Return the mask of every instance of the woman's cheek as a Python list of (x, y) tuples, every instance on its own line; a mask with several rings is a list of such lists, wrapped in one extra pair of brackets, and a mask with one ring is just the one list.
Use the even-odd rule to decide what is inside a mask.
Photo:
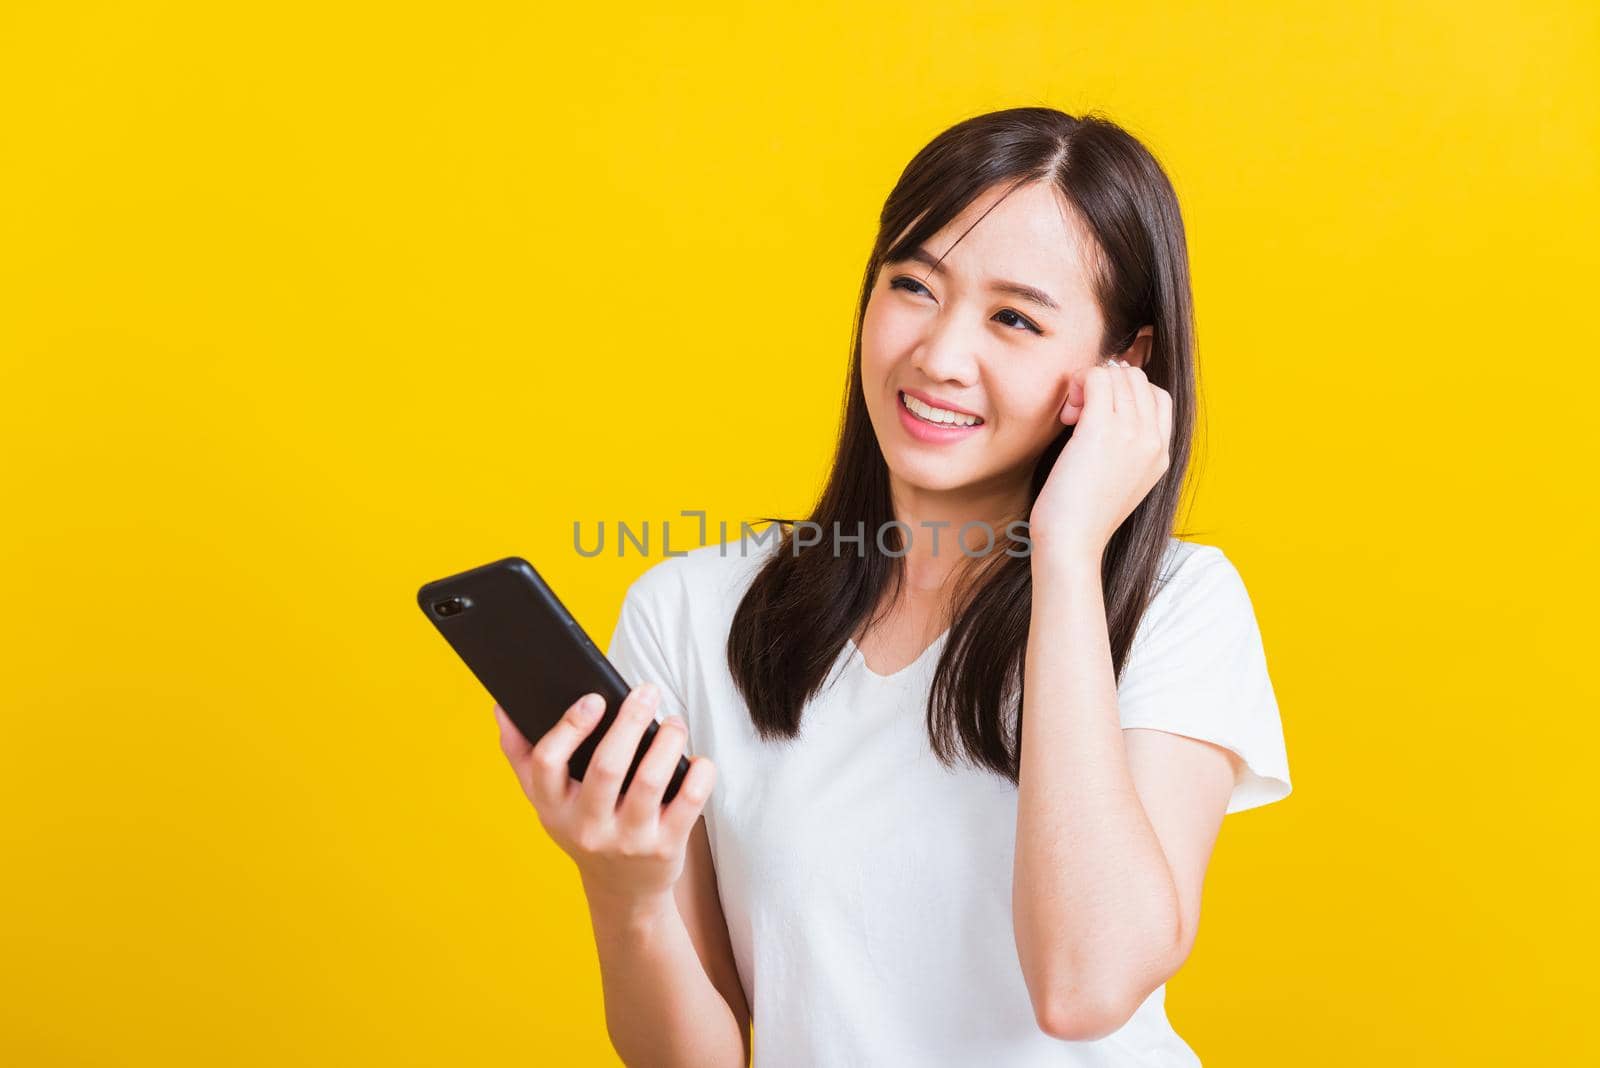
[(881, 377), (889, 361), (886, 354), (894, 351), (883, 319), (870, 305), (867, 314), (863, 321), (862, 340), (862, 357), (864, 373), (869, 377)]
[(999, 409), (1006, 422), (1018, 427), (1027, 427), (1030, 436), (1053, 433), (1059, 429), (1057, 417), (1066, 395), (1066, 378), (1058, 380), (1052, 379), (1029, 383), (1019, 389), (1009, 390)]

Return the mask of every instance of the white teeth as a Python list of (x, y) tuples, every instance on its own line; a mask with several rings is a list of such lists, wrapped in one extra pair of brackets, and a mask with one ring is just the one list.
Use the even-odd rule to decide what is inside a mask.
[(955, 426), (973, 426), (980, 422), (979, 417), (933, 407), (906, 393), (901, 393), (901, 397), (907, 408), (920, 418), (931, 422)]

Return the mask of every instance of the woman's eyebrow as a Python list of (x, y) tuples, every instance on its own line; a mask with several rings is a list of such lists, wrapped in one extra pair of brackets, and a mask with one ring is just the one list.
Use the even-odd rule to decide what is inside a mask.
[[(1008, 280), (992, 279), (987, 285), (991, 291), (1008, 293), (1053, 311), (1060, 311), (1059, 304), (1044, 291), (1036, 287)], [(946, 274), (946, 269), (942, 263), (924, 248), (918, 247), (903, 258), (902, 261), (917, 261), (927, 266), (936, 274)]]

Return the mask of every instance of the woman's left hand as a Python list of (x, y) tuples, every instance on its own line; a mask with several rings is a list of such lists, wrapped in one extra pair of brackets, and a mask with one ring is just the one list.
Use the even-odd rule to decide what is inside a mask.
[(1029, 514), (1029, 533), (1032, 555), (1086, 553), (1098, 562), (1112, 535), (1168, 470), (1173, 402), (1168, 392), (1150, 382), (1142, 370), (1119, 361), (1083, 368), (1070, 375), (1067, 401), (1058, 415), (1063, 424), (1076, 427), (1053, 466)]

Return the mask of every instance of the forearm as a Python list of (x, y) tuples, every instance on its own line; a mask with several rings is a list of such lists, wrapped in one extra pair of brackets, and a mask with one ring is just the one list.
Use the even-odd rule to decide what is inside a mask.
[(642, 903), (615, 903), (590, 895), (590, 911), (601, 970), (607, 1030), (615, 1050), (628, 1066), (741, 1066), (747, 1064), (745, 1038), (730, 1008), (705, 971), (674, 900), (669, 896)]
[(1169, 864), (1136, 792), (1121, 731), (1098, 559), (1084, 554), (1051, 561), (1035, 560), (1032, 615), (1026, 661), (1013, 898), (1014, 924), (1020, 962), (1035, 1002), (1059, 1013), (1111, 1011), (1156, 983), (1181, 936), (1179, 901)]

